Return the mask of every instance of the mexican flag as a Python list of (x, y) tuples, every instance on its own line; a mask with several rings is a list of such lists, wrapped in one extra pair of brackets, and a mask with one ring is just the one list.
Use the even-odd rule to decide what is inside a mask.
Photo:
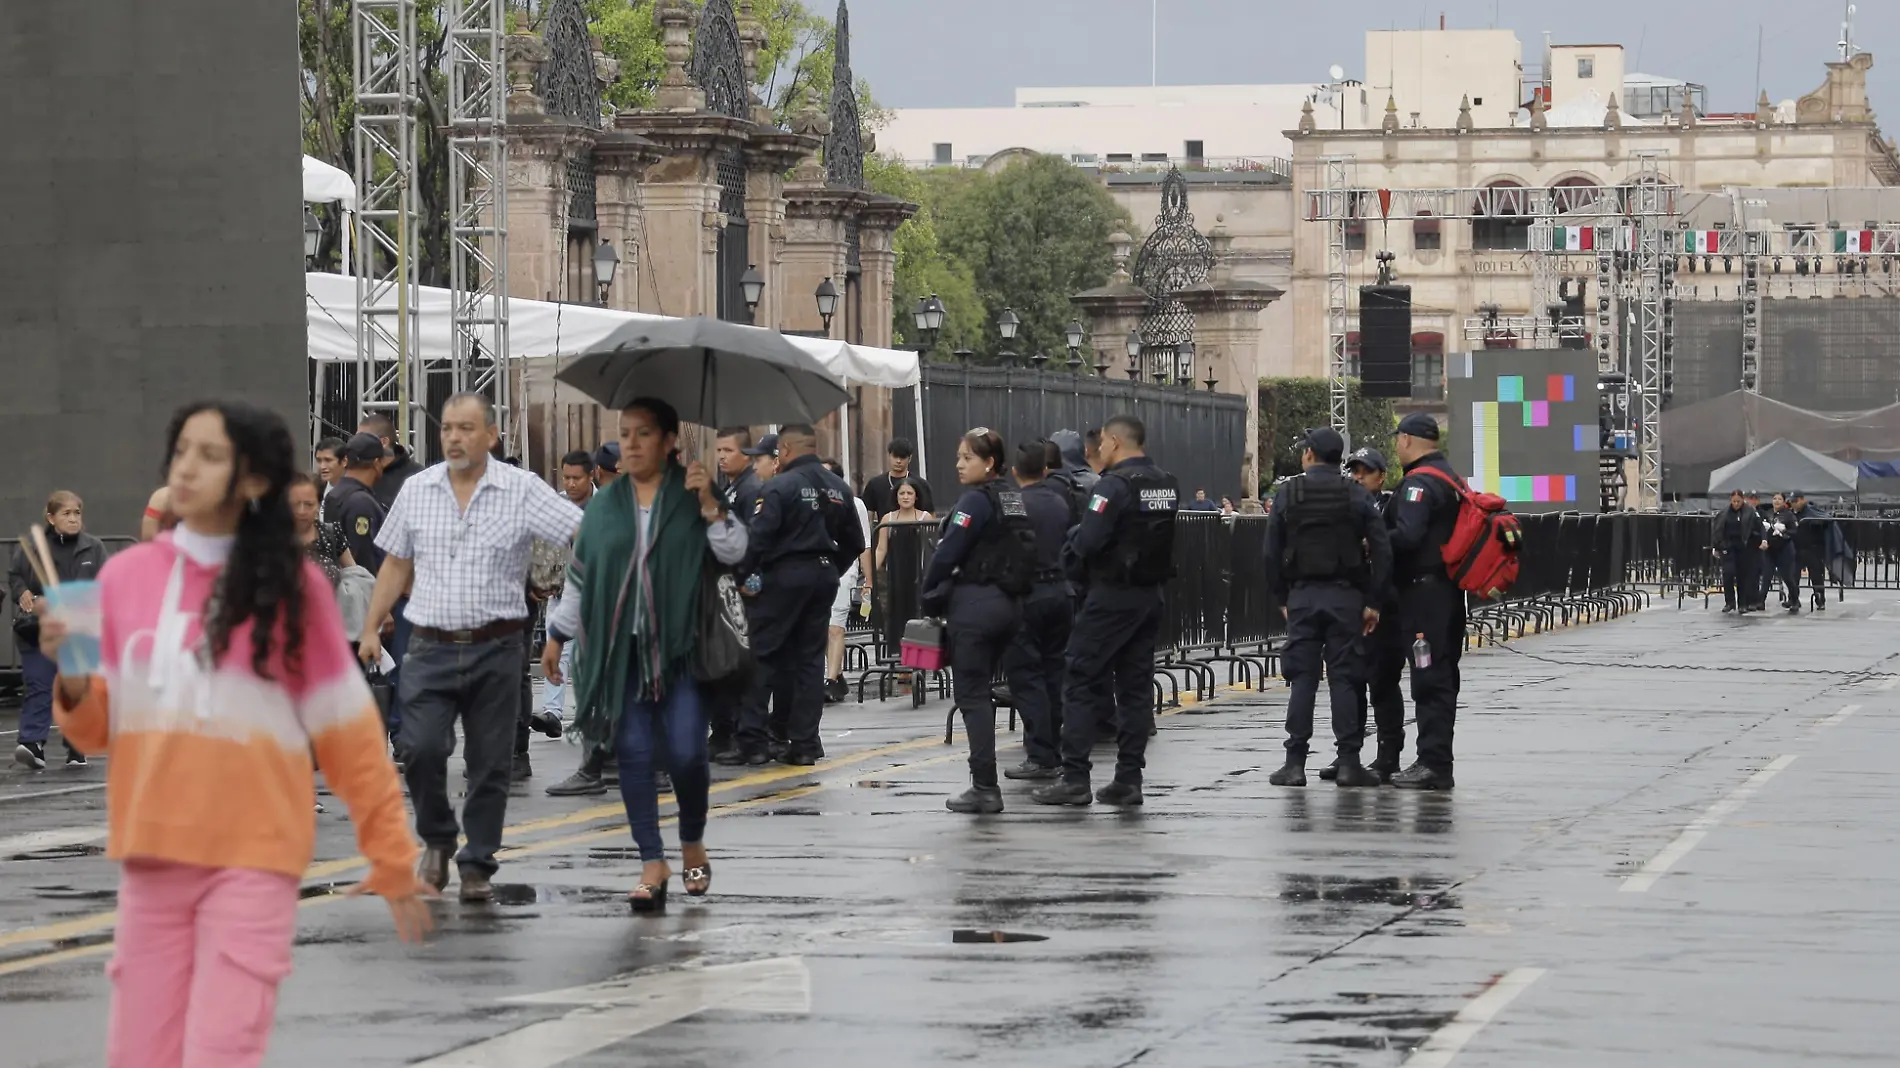
[(1562, 251), (1594, 251), (1596, 230), (1594, 227), (1563, 227), (1558, 236), (1561, 242), (1558, 248)]
[(1684, 251), (1693, 254), (1718, 254), (1720, 250), (1720, 231), (1689, 231), (1684, 234)]
[(1838, 253), (1867, 253), (1873, 251), (1874, 235), (1872, 231), (1861, 230), (1857, 231), (1835, 231), (1834, 236), (1833, 252)]

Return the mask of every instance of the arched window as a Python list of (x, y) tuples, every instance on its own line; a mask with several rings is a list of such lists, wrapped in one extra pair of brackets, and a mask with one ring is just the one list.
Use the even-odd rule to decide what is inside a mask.
[(1557, 217), (1581, 212), (1595, 214), (1592, 210), (1602, 199), (1601, 184), (1588, 176), (1572, 176), (1552, 183), (1552, 214)]
[[(1475, 206), (1474, 210), (1478, 217), (1472, 220), (1472, 246), (1474, 250), (1527, 250), (1531, 219), (1521, 200), (1507, 197), (1488, 197)], [(1486, 184), (1485, 189), (1498, 190), (1524, 189), (1523, 184), (1506, 178)]]

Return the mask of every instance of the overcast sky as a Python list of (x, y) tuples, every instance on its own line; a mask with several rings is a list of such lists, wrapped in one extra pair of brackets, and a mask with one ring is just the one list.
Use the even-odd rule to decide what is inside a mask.
[[(1511, 28), (1524, 44), (1526, 64), (1541, 63), (1542, 34), (1550, 30), (1554, 43), (1622, 43), (1630, 70), (1705, 84), (1713, 111), (1753, 110), (1758, 32), (1763, 40), (1760, 83), (1776, 102), (1812, 91), (1823, 81), (1823, 63), (1836, 58), (1843, 4), (1835, 0), (1443, 0), (1427, 3), (1375, 0), (1153, 0), (1159, 12), (1158, 75), (1163, 84), (1319, 82), (1334, 62), (1363, 79), (1364, 30), (1436, 26), (1442, 10), (1450, 28)], [(854, 67), (886, 106), (930, 107), (1007, 105), (1016, 86), (1147, 84), (1150, 79), (1151, 0), (851, 0)], [(1900, 2), (1894, 0), (1859, 0), (1856, 42), (1880, 61), (1870, 73), (1870, 90), (1885, 134), (1900, 134)], [(828, 14), (835, 0), (807, 0)]]

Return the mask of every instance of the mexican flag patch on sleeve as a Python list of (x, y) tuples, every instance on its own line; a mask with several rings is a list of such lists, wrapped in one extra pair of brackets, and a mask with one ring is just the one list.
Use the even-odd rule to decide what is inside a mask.
[(1099, 514), (1105, 511), (1108, 501), (1106, 497), (1098, 494), (1091, 497), (1088, 508), (1091, 512)]
[(1415, 503), (1423, 500), (1424, 494), (1423, 488), (1419, 486), (1412, 486), (1406, 488), (1404, 500), (1408, 502)]
[(951, 523), (956, 526), (962, 528), (968, 528), (972, 521), (970, 516), (959, 510), (954, 512), (951, 518)]

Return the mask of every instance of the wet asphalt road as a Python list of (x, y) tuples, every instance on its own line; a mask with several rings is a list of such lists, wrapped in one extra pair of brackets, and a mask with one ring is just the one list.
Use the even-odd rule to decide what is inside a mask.
[[(721, 770), (708, 840), (716, 868), (713, 895), (656, 919), (633, 919), (621, 900), (640, 870), (612, 798), (548, 799), (539, 788), (572, 770), (576, 748), (537, 740), (534, 784), (511, 804), (508, 857), (493, 906), (438, 905), (439, 932), (424, 949), (397, 945), (381, 904), (324, 893), (354, 875), (352, 834), (337, 805), (323, 817), (293, 976), (283, 986), (272, 1066), (941, 1065), (1400, 1065), (1492, 1066), (1893, 1064), (1900, 1055), (1899, 874), (1900, 604), (1889, 594), (1861, 594), (1821, 616), (1734, 619), (1672, 605), (1467, 656), (1455, 796), (1270, 787), (1285, 692), (1232, 693), (1167, 718), (1151, 749), (1145, 810), (1040, 810), (1007, 786), (1008, 813), (979, 820), (945, 813), (941, 799), (961, 787), (962, 751), (941, 745), (942, 706), (915, 712), (904, 702), (829, 710), (822, 767)], [(80, 772), (0, 772), (0, 1060), (9, 1068), (98, 1065), (102, 1057), (114, 868), (101, 857), (103, 766)]]

